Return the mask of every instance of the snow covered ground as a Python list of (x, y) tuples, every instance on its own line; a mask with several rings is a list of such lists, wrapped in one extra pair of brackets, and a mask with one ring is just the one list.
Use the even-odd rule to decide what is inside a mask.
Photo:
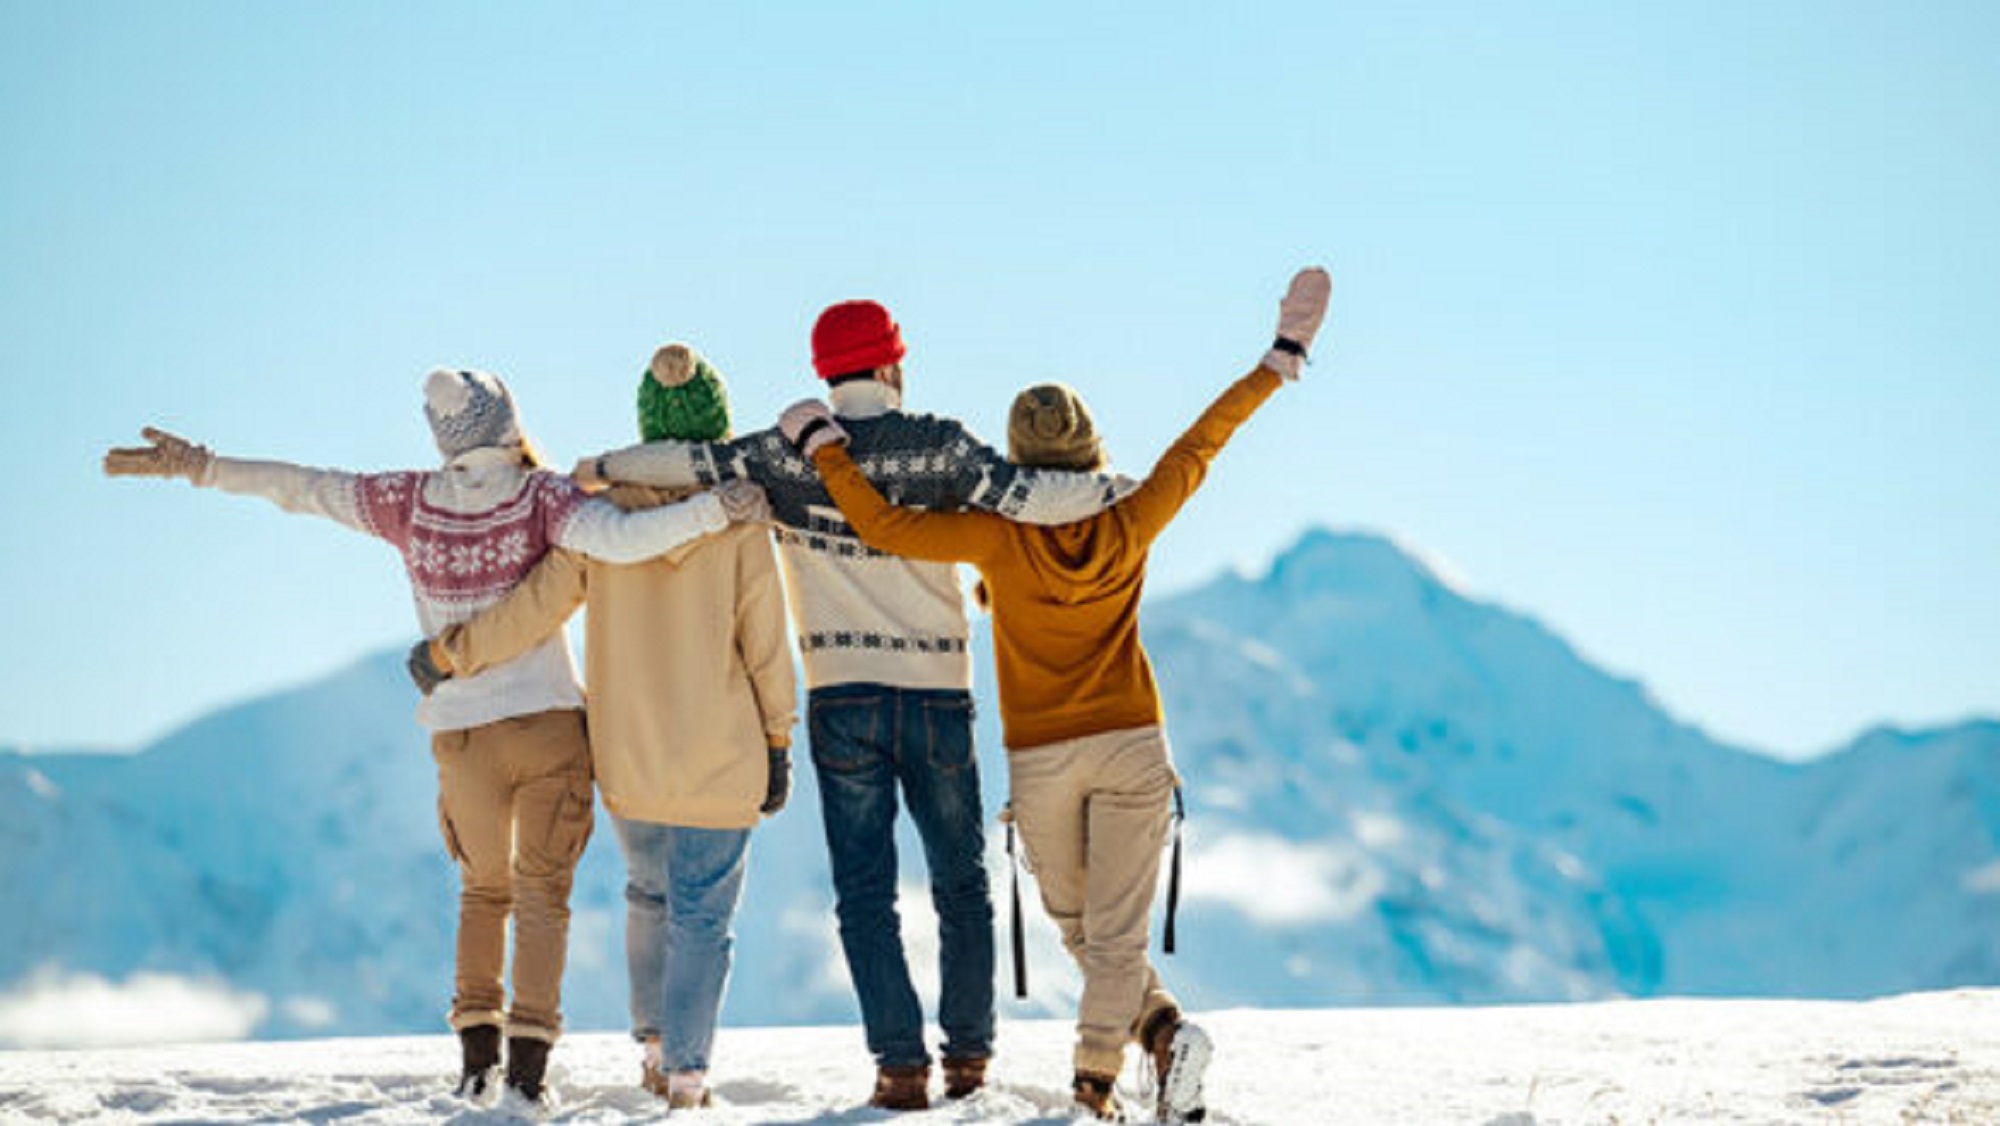
[[(1479, 1126), (1671, 1122), (2000, 1123), (2000, 991), (1957, 991), (1862, 1002), (1659, 1000), (1520, 1007), (1293, 1011), (1235, 1010), (1204, 1017), (1220, 1048), (1209, 1082), (1211, 1121), (1222, 1123), (1467, 1123)], [(135, 1121), (477, 1122), (498, 1116), (468, 1108), (444, 1093), (456, 1046), (445, 1036), (0, 1053), (0, 1119)], [(716, 1076), (721, 1105), (699, 1119), (713, 1123), (1012, 1122), (1066, 1120), (1069, 1028), (1063, 1021), (1004, 1021), (992, 1089), (974, 1100), (899, 1117), (859, 1107), (871, 1077), (856, 1028), (729, 1029), (721, 1035)], [(661, 1117), (662, 1107), (636, 1088), (636, 1049), (620, 1034), (590, 1033), (567, 1037), (556, 1056), (557, 1122), (618, 1122)]]

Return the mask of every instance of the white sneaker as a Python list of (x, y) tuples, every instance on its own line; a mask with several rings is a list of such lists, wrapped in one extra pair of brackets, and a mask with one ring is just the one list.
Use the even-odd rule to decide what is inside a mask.
[(1159, 1080), (1158, 1120), (1165, 1123), (1197, 1123), (1205, 1120), (1206, 1112), (1203, 1079), (1213, 1054), (1213, 1044), (1207, 1033), (1199, 1026), (1183, 1019), (1175, 1030), (1167, 1055), (1167, 1065)]

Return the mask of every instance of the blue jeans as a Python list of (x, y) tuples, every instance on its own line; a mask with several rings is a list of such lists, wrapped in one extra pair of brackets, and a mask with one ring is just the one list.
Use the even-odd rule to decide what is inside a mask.
[(970, 694), (962, 691), (902, 689), (873, 684), (844, 684), (809, 693), (808, 726), (836, 892), (839, 934), (862, 1011), (868, 1047), (880, 1067), (930, 1063), (923, 1041), (923, 1012), (908, 973), (896, 904), (898, 867), (894, 833), (899, 788), (923, 843), (940, 931), (941, 993), (939, 1015), (947, 1058), (990, 1057), (995, 1026), (993, 913), (984, 861), (984, 826), (977, 768), (972, 749)]
[(731, 962), (733, 939), (731, 924), (743, 883), (750, 832), (672, 826), (612, 818), (627, 863), (627, 945), (631, 1013), (635, 1040), (660, 1037), (664, 1066), (671, 1070), (706, 1070)]

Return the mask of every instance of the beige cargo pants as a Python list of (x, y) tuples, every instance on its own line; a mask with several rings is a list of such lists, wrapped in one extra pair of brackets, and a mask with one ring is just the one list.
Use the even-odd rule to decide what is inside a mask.
[[(445, 843), (461, 873), (455, 992), (449, 1019), (453, 1028), (504, 1024), (507, 1034), (553, 1041), (561, 1029), (560, 988), (565, 965), (572, 879), (592, 829), (592, 767), (582, 711), (566, 709), (513, 717), (470, 729), (434, 733), (432, 744), (439, 771), (439, 813)], [(514, 924), (513, 1005), (507, 1011), (503, 977), (510, 913)]]
[(1177, 780), (1163, 731), (1156, 726), (1103, 733), (1009, 752), (1011, 806), (1044, 906), (1084, 974), (1074, 1069), (1112, 1077), (1122, 1070), (1124, 1049), (1151, 1013), (1176, 1004), (1147, 957), (1149, 921), (1162, 850), (1170, 825), (1172, 793)]

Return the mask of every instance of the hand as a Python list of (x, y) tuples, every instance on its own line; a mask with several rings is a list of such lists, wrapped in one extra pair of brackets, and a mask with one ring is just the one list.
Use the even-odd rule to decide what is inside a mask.
[(571, 477), (578, 487), (587, 493), (597, 493), (609, 488), (612, 483), (602, 474), (603, 456), (580, 459), (571, 472)]
[(424, 696), (428, 697), (444, 682), (453, 677), (448, 664), (435, 649), (430, 639), (418, 641), (411, 649), (406, 660), (406, 668), (413, 682)]
[(779, 428), (784, 437), (808, 459), (819, 449), (828, 444), (847, 444), (849, 436), (836, 420), (825, 403), (816, 399), (807, 399), (794, 404), (782, 413), (779, 423)]
[(213, 453), (205, 447), (150, 426), (141, 431), (149, 446), (116, 448), (105, 453), (102, 470), (108, 477), (135, 476), (185, 479), (196, 484), (205, 475), (213, 459)]
[(767, 793), (764, 803), (760, 807), (760, 812), (766, 815), (772, 815), (780, 811), (787, 804), (791, 788), (789, 747), (773, 746), (768, 748), (767, 755), (768, 772)]
[(713, 493), (721, 503), (727, 517), (731, 523), (769, 523), (773, 519), (767, 495), (762, 487), (747, 479), (735, 479), (726, 482), (716, 488)]
[(1281, 299), (1276, 341), (1264, 359), (1264, 365), (1290, 380), (1297, 380), (1324, 318), (1330, 294), (1331, 281), (1326, 269), (1309, 266), (1295, 274), (1285, 296)]

